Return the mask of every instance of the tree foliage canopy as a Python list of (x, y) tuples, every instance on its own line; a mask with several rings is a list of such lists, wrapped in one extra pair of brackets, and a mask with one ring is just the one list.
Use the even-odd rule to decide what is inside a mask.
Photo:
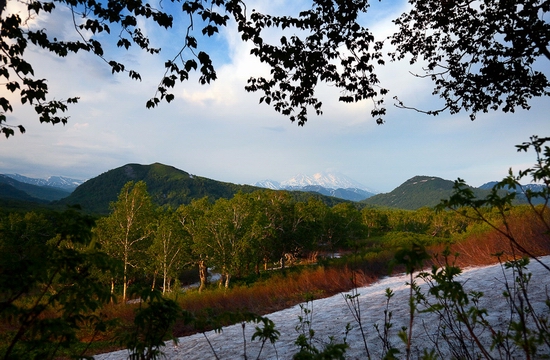
[[(154, 96), (145, 104), (149, 109), (164, 101), (170, 102), (175, 98), (171, 90), (177, 83), (188, 80), (191, 72), (198, 71), (200, 84), (208, 84), (217, 79), (216, 68), (211, 57), (204, 49), (205, 39), (219, 32), (221, 27), (234, 23), (242, 39), (254, 45), (250, 53), (270, 67), (269, 77), (250, 77), (246, 90), (261, 93), (260, 100), (300, 125), (304, 125), (310, 112), (322, 115), (322, 103), (316, 94), (316, 87), (323, 82), (340, 89), (339, 102), (373, 101), (372, 116), (381, 124), (386, 113), (384, 98), (388, 92), (378, 78), (376, 68), (385, 64), (383, 49), (385, 40), (389, 40), (397, 48), (389, 54), (391, 59), (400, 60), (410, 56), (410, 63), (426, 62), (426, 73), (417, 75), (429, 77), (434, 81), (434, 93), (445, 100), (442, 108), (423, 111), (435, 115), (447, 110), (454, 113), (464, 110), (474, 119), (477, 113), (500, 109), (508, 113), (517, 108), (529, 108), (529, 99), (548, 95), (548, 78), (537, 66), (550, 58), (549, 50), (550, 32), (545, 16), (550, 6), (547, 1), (537, 0), (519, 2), (509, 1), (430, 0), (426, 1), (409, 0), (412, 8), (394, 21), (399, 30), (387, 39), (376, 39), (360, 19), (370, 8), (368, 0), (343, 1), (311, 0), (311, 7), (297, 14), (271, 15), (247, 8), (247, 2), (236, 0), (176, 0), (154, 6), (140, 1), (55, 0), (51, 2), (36, 0), (0, 2), (0, 83), (10, 92), (18, 94), (22, 103), (32, 105), (41, 122), (66, 124), (67, 105), (78, 101), (78, 97), (56, 100), (50, 100), (47, 79), (35, 79), (33, 65), (27, 56), (30, 44), (44, 49), (60, 57), (79, 52), (89, 52), (103, 59), (114, 73), (126, 72), (132, 79), (141, 80), (141, 74), (115, 59), (111, 59), (107, 44), (114, 41), (120, 49), (137, 47), (150, 54), (159, 54), (159, 50), (141, 28), (151, 23), (160, 29), (170, 29), (174, 24), (175, 11), (181, 12), (190, 20), (178, 53), (165, 61), (165, 71)], [(64, 7), (69, 8), (67, 22), (74, 24), (78, 40), (64, 41), (50, 36), (47, 29), (39, 28), (33, 20)], [(24, 133), (24, 127), (7, 124), (7, 113), (13, 112), (12, 101), (3, 95), (0, 99), (0, 130), (7, 136), (13, 135), (16, 128)], [(15, 3), (26, 5), (24, 15), (13, 10)], [(274, 30), (279, 34), (277, 40), (270, 42), (266, 33)], [(408, 107), (397, 99), (397, 106)]]
[(546, 15), (550, 10), (550, 2), (538, 0), (516, 1), (495, 1), (487, 0), (476, 2), (468, 0), (436, 1), (409, 0), (413, 7), (409, 12), (401, 15), (395, 22), (399, 31), (391, 37), (391, 41), (397, 48), (392, 59), (402, 59), (409, 54), (411, 63), (422, 61), (426, 63), (425, 73), (435, 84), (434, 93), (444, 99), (444, 107), (426, 112), (436, 115), (445, 110), (455, 113), (465, 109), (469, 114), (473, 121), (477, 113), (501, 109), (505, 112), (512, 112), (517, 108), (530, 109), (529, 100), (534, 97), (548, 96), (549, 81), (541, 66), (541, 62), (547, 63), (550, 58), (549, 44), (550, 40), (550, 27)]

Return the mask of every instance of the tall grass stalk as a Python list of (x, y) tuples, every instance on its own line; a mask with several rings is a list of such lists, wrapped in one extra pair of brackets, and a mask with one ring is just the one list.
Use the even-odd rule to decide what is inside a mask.
[(360, 330), (367, 359), (371, 359), (369, 348), (367, 342), (367, 334), (363, 324), (362, 316), (361, 311), (361, 306), (359, 298), (360, 294), (356, 286), (349, 294), (342, 294), (347, 306), (355, 321), (358, 325)]

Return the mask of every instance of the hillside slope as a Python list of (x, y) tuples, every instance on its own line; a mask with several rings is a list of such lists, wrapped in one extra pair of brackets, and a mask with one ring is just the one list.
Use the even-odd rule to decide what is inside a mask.
[[(362, 201), (363, 204), (379, 206), (412, 210), (418, 209), (422, 207), (432, 207), (440, 203), (441, 199), (447, 199), (452, 195), (454, 182), (431, 176), (414, 176), (389, 193), (378, 194)], [(478, 189), (472, 189), (476, 195), (482, 197), (488, 194), (488, 190)]]
[(158, 163), (148, 165), (130, 164), (108, 171), (83, 183), (68, 197), (59, 201), (60, 204), (81, 205), (85, 211), (104, 214), (108, 212), (110, 202), (115, 201), (122, 187), (129, 181), (146, 181), (148, 191), (154, 203), (161, 205), (168, 205), (174, 207), (191, 202), (191, 200), (207, 196), (213, 199), (232, 197), (237, 191), (250, 192), (256, 190), (254, 186), (230, 184), (192, 175), (176, 168)]
[[(40, 186), (21, 182), (5, 175), (0, 174), (0, 182), (4, 187), (4, 189), (0, 196), (27, 201), (46, 202), (57, 200), (67, 197), (71, 192), (48, 186)], [(26, 196), (20, 194), (25, 192)], [(9, 190), (8, 186), (14, 190)]]

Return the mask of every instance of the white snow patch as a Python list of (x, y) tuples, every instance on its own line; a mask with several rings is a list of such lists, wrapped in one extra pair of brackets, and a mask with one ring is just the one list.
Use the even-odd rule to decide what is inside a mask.
[[(375, 359), (381, 358), (381, 341), (372, 324), (384, 325), (385, 293), (387, 288), (391, 288), (394, 293), (389, 309), (393, 314), (391, 343), (402, 351), (399, 356), (404, 356), (404, 347), (396, 335), (400, 328), (408, 324), (408, 276), (403, 275), (383, 279), (369, 286), (358, 289), (364, 326), (371, 357)], [(342, 294), (323, 299), (313, 301), (313, 327), (316, 339), (327, 342), (330, 335), (335, 337), (335, 341), (341, 341), (347, 324), (354, 326), (347, 338), (349, 346), (345, 357), (349, 359), (366, 359), (365, 352), (359, 328), (353, 319)], [(464, 285), (465, 289), (485, 292), (479, 306), (488, 310), (487, 320), (495, 326), (503, 323), (509, 315), (509, 308), (502, 294), (504, 277), (502, 267), (497, 265), (478, 268), (466, 268), (458, 278)], [(261, 359), (291, 359), (298, 349), (294, 343), (298, 335), (296, 328), (301, 311), (299, 305), (267, 315), (276, 325), (281, 334), (275, 348), (268, 343), (263, 350)], [(189, 336), (180, 338), (177, 344), (170, 342), (162, 349), (167, 359), (216, 359), (202, 333)], [(224, 327), (223, 333), (207, 332), (206, 334), (220, 359), (243, 359), (243, 338), (241, 324)], [(425, 348), (430, 349), (434, 347), (430, 337), (437, 333), (438, 318), (432, 313), (416, 314), (412, 339), (413, 358), (417, 358), (420, 351)], [(548, 316), (548, 308), (544, 303), (550, 281), (549, 273), (538, 263), (532, 260), (529, 269), (533, 276), (529, 290), (531, 299), (537, 312)], [(258, 341), (251, 342), (251, 337), (254, 331), (254, 324), (246, 324), (246, 340), (247, 354), (249, 358), (256, 358), (260, 345)], [(128, 359), (129, 352), (125, 350), (95, 356), (96, 360), (117, 360)], [(546, 264), (550, 264), (550, 255), (540, 259)], [(482, 334), (489, 347), (490, 339), (487, 332)], [(427, 293), (427, 284), (421, 284), (423, 292)], [(515, 353), (514, 357), (521, 358), (521, 354)], [(322, 344), (317, 344), (318, 348), (322, 348)]]

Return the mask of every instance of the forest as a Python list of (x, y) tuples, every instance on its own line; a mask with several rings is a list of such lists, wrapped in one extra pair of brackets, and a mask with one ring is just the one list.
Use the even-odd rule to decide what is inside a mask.
[(2, 290), (0, 347), (4, 358), (54, 358), (69, 356), (83, 357), (110, 349), (130, 348), (141, 358), (153, 358), (158, 345), (171, 337), (203, 331), (239, 321), (261, 321), (256, 316), (316, 297), (324, 297), (370, 283), (380, 276), (407, 269), (406, 260), (396, 261), (404, 250), (426, 252), (425, 267), (433, 262), (435, 256), (449, 250), (460, 253), (457, 264), (474, 265), (493, 263), (497, 253), (504, 259), (512, 259), (520, 255), (538, 256), (550, 253), (546, 224), (550, 223), (545, 205), (511, 205), (514, 194), (504, 195), (497, 185), (492, 195), (502, 200), (500, 204), (487, 196), (487, 203), (468, 203), (471, 189), (459, 181), (455, 182), (455, 195), (438, 207), (413, 210), (360, 207), (358, 203), (346, 202), (330, 206), (314, 198), (300, 202), (284, 191), (259, 190), (251, 193), (238, 193), (230, 199), (211, 200), (207, 197), (173, 208), (153, 204), (144, 181), (129, 181), (121, 190), (108, 215), (96, 218), (73, 207), (65, 210), (3, 211), (0, 221), (0, 286)]

